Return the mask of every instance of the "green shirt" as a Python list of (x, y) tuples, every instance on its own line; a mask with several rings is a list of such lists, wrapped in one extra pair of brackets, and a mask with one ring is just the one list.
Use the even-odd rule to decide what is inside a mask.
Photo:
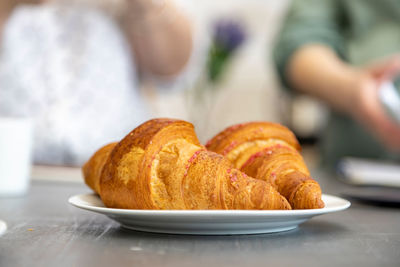
[[(274, 56), (280, 78), (285, 86), (289, 88), (285, 74), (286, 66), (294, 51), (305, 44), (314, 43), (319, 43), (327, 45), (334, 49), (340, 57), (354, 65), (366, 64), (372, 60), (400, 52), (400, 0), (294, 0), (287, 16), (274, 51)], [(322, 138), (322, 155), (324, 163), (333, 166), (341, 157), (348, 156), (387, 159), (400, 159), (400, 155), (391, 153), (384, 148), (382, 144), (362, 128), (359, 124), (343, 114), (339, 114), (332, 111), (328, 124)]]

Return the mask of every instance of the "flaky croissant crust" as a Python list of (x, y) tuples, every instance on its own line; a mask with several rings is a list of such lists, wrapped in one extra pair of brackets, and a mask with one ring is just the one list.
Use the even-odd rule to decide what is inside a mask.
[[(292, 209), (286, 199), (282, 196), (267, 182), (252, 178), (232, 167), (230, 162), (222, 156), (207, 150), (199, 142), (195, 134), (193, 125), (185, 121), (168, 119), (155, 119), (144, 123), (132, 131), (113, 148), (103, 166), (99, 180), (100, 187), (99, 192), (102, 200), (107, 207), (135, 209)], [(91, 173), (98, 164), (87, 164), (85, 179)], [(95, 162), (94, 157), (104, 154), (104, 152), (95, 154), (89, 161)]]
[(294, 134), (288, 129), (280, 124), (265, 122), (251, 122), (232, 126), (219, 133), (206, 144), (207, 149), (224, 155), (234, 166), (250, 176), (268, 182), (282, 194), (289, 202), (294, 209), (311, 209), (325, 207), (321, 197), (321, 190), (319, 184), (309, 176), (310, 174), (299, 152), (301, 148)]

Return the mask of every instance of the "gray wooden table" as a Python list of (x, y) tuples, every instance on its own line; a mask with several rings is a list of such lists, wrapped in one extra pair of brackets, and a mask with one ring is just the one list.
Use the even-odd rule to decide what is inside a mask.
[[(106, 217), (70, 206), (67, 202), (69, 196), (90, 191), (83, 184), (54, 182), (42, 182), (34, 181), (28, 195), (21, 198), (0, 199), (0, 218), (7, 222), (8, 230), (0, 239), (0, 266), (170, 266), (331, 266), (400, 266), (400, 209), (377, 207), (354, 203), (351, 208), (345, 211), (313, 218), (295, 230), (274, 234), (231, 236), (184, 236), (130, 231), (120, 228), (118, 224)], [(344, 185), (317, 173), (325, 193), (339, 195)]]

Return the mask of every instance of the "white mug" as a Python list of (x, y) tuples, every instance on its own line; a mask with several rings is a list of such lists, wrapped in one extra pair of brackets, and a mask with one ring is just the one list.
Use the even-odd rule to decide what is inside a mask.
[(0, 197), (20, 196), (26, 193), (29, 186), (31, 162), (32, 143), (33, 133), (32, 121), (28, 118), (0, 117)]

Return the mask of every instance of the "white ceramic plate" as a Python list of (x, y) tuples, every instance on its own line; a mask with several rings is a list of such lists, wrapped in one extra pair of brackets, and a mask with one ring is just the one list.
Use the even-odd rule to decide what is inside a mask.
[(300, 224), (315, 216), (338, 211), (346, 209), (350, 206), (350, 202), (341, 198), (324, 194), (322, 198), (325, 203), (325, 208), (319, 209), (297, 210), (187, 210), (135, 210), (106, 208), (99, 197), (93, 194), (83, 194), (70, 197), (69, 203), (79, 208), (103, 214), (118, 222), (125, 228), (142, 231), (162, 233), (202, 235), (223, 235), (246, 234), (270, 233), (290, 230), (296, 228)]
[(0, 236), (6, 231), (7, 227), (6, 223), (4, 221), (0, 220)]

